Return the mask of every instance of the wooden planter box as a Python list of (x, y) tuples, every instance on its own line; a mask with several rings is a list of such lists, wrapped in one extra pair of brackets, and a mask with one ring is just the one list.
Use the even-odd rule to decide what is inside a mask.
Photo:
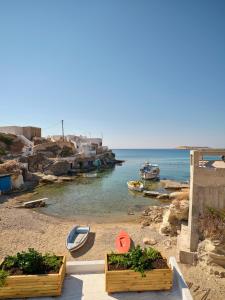
[(8, 276), (5, 283), (3, 287), (0, 287), (0, 299), (5, 298), (24, 298), (29, 297), (52, 296), (57, 296), (61, 295), (62, 287), (66, 269), (66, 258), (64, 255), (62, 265), (58, 273), (56, 274), (32, 275), (22, 275)]
[(108, 271), (108, 255), (106, 255), (105, 264), (105, 288), (108, 293), (118, 292), (139, 291), (165, 290), (168, 290), (172, 288), (173, 276), (173, 272), (171, 268), (167, 269), (154, 269), (149, 271), (145, 271), (145, 277), (142, 277), (141, 273), (132, 270), (128, 270)]

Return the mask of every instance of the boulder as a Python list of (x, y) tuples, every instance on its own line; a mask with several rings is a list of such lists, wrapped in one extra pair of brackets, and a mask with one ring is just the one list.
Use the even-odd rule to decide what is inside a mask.
[(198, 257), (199, 261), (203, 264), (214, 266), (216, 265), (225, 268), (225, 244), (220, 242), (221, 241), (214, 241), (207, 239), (206, 239), (198, 244)]
[(40, 182), (47, 183), (52, 183), (57, 181), (58, 179), (58, 177), (53, 175), (44, 175), (43, 177), (42, 175)]
[(143, 240), (143, 243), (146, 245), (153, 245), (157, 244), (157, 241), (153, 238), (148, 238), (146, 236)]
[(174, 219), (176, 219), (180, 221), (187, 221), (188, 219), (189, 205), (189, 201), (187, 200), (183, 200), (177, 201), (179, 200), (173, 200), (169, 208), (170, 214), (169, 219), (170, 221)]
[(70, 163), (66, 161), (62, 160), (63, 161), (59, 160), (59, 161), (57, 160), (52, 163), (54, 164), (51, 164), (45, 172), (45, 174), (48, 174), (57, 176), (66, 175), (70, 169)]
[(156, 198), (160, 200), (168, 200), (169, 198), (169, 194), (159, 194)]
[(187, 200), (173, 200), (173, 201), (170, 205), (168, 210), (164, 213), (162, 223), (160, 227), (160, 231), (162, 234), (174, 236), (177, 235), (178, 229), (179, 231), (181, 227), (181, 223), (188, 220), (189, 205), (189, 201)]
[(155, 197), (159, 196), (161, 194), (159, 192), (155, 191), (150, 191), (144, 190), (143, 192), (144, 196)]
[(188, 200), (189, 198), (189, 191), (184, 191), (186, 192), (180, 191), (182, 192), (174, 192), (169, 194), (169, 198), (172, 200)]
[(141, 227), (143, 228), (150, 225), (150, 222), (146, 220), (143, 220), (141, 223)]

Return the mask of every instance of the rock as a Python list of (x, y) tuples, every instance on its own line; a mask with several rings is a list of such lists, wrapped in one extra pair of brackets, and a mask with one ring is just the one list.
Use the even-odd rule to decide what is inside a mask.
[(169, 194), (160, 194), (155, 198), (163, 200), (168, 200), (169, 198)]
[(70, 169), (70, 163), (67, 161), (62, 160), (62, 161), (60, 160), (58, 161), (54, 161), (53, 164), (51, 164), (48, 168), (46, 172), (45, 170), (45, 174), (56, 175), (54, 176), (59, 176), (67, 174)]
[(160, 232), (163, 234), (172, 236), (177, 235), (177, 231), (180, 230), (182, 220), (183, 221), (187, 221), (188, 219), (189, 205), (189, 201), (187, 200), (173, 200), (168, 209), (163, 216), (163, 220), (161, 225), (160, 228)]
[(225, 278), (225, 270), (224, 268), (219, 266), (220, 267), (216, 266), (212, 266), (211, 268), (210, 266), (210, 271), (208, 272), (212, 275), (215, 275), (219, 277), (220, 278)]
[(173, 201), (170, 206), (169, 211), (170, 209), (170, 213), (169, 220), (178, 219), (176, 220), (183, 221), (181, 220), (187, 221), (188, 219), (189, 205), (189, 201), (187, 200), (183, 200), (177, 201), (179, 200), (173, 200)]
[(143, 228), (150, 225), (150, 222), (145, 220), (141, 222), (141, 227)]
[(53, 175), (46, 175), (42, 176), (42, 177), (40, 181), (46, 183), (52, 183), (57, 181), (58, 179), (58, 177)]
[(146, 245), (153, 245), (157, 244), (157, 241), (153, 238), (148, 238), (146, 236), (143, 240), (143, 243)]
[(166, 181), (165, 184), (164, 188), (166, 189), (175, 190), (180, 190), (185, 188), (189, 188), (189, 184), (187, 183), (182, 183), (174, 181)]
[(205, 240), (199, 243), (198, 248), (198, 258), (201, 263), (208, 265), (216, 265), (225, 268), (225, 244), (223, 243), (218, 243), (218, 241), (215, 241), (215, 242), (208, 239)]
[(168, 249), (172, 247), (172, 244), (171, 240), (165, 240), (163, 243), (166, 249)]
[(189, 192), (187, 191), (185, 192), (174, 192), (170, 194), (169, 193), (169, 198), (172, 200), (188, 200), (189, 198)]
[(143, 192), (144, 196), (155, 197), (159, 196), (161, 194), (159, 192), (155, 191), (150, 191), (144, 190)]
[(134, 215), (135, 213), (131, 211), (128, 211), (128, 215)]
[(73, 177), (68, 177), (70, 176), (66, 177), (68, 176), (59, 176), (58, 179), (58, 181), (65, 182), (70, 182), (74, 180)]
[[(144, 217), (144, 220), (146, 220), (151, 223), (151, 222), (158, 223), (162, 221), (162, 216), (165, 208), (160, 206), (152, 206), (146, 209), (142, 212), (142, 216)], [(142, 219), (143, 221), (143, 218)]]

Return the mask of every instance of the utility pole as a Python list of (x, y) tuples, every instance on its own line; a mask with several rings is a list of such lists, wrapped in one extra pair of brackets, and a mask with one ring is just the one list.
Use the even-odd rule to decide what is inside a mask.
[(62, 137), (64, 141), (64, 123), (63, 125), (64, 121), (65, 120), (60, 121), (62, 122)]

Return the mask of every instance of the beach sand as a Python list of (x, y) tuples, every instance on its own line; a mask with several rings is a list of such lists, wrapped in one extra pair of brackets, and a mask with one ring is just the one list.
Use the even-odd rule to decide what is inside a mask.
[[(59, 255), (65, 254), (69, 260), (91, 260), (104, 259), (105, 253), (115, 250), (114, 244), (115, 238), (121, 229), (127, 230), (135, 244), (144, 245), (142, 241), (144, 237), (154, 239), (157, 243), (153, 246), (162, 252), (165, 257), (175, 256), (176, 252), (176, 238), (171, 238), (160, 235), (158, 229), (159, 225), (155, 224), (141, 229), (141, 224), (136, 222), (130, 223), (110, 223), (98, 224), (94, 223), (90, 224), (91, 228), (91, 233), (85, 246), (83, 247), (72, 256), (67, 250), (65, 246), (65, 241), (68, 233), (73, 226), (74, 222), (50, 216), (44, 215), (30, 209), (22, 209), (14, 208), (16, 202), (15, 198), (0, 204), (0, 261), (7, 255), (11, 255), (29, 248), (34, 248), (42, 253), (47, 252), (53, 252)], [(192, 285), (191, 290), (195, 300), (201, 300), (209, 287), (210, 293), (206, 300), (220, 300), (225, 299), (225, 278), (218, 278), (214, 275), (209, 275), (207, 271), (198, 266), (196, 267), (181, 265), (182, 271), (186, 280)]]

